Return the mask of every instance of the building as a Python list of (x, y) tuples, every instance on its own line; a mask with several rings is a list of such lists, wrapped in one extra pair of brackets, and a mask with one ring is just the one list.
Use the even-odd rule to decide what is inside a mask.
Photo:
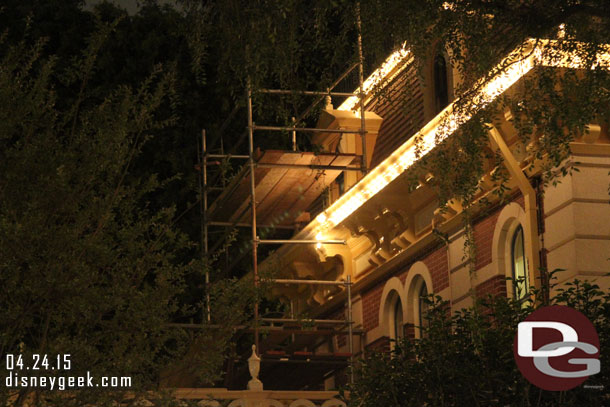
[[(546, 136), (533, 129), (528, 137), (519, 137), (516, 125), (523, 114), (497, 100), (529, 87), (529, 79), (541, 70), (555, 76), (590, 69), (610, 69), (610, 46), (599, 50), (595, 62), (588, 66), (572, 51), (562, 48), (556, 40), (529, 40), (501, 59), (485, 81), (474, 82), (463, 96), (454, 91), (463, 80), (444, 50), (435, 50), (421, 73), (408, 47), (395, 51), (361, 86), (365, 96), (361, 101), (357, 90), (335, 108), (329, 92), (312, 141), (322, 150), (318, 153), (255, 151), (252, 134), (257, 130), (295, 130), (290, 127), (271, 128), (254, 124), (249, 103), (250, 150), (248, 155), (251, 180), (243, 178), (234, 181), (209, 208), (209, 220), (217, 226), (241, 224), (252, 229), (255, 282), (260, 275), (273, 277), (273, 294), (287, 305), (284, 315), (256, 315), (265, 326), (253, 332), (256, 343), (263, 332), (257, 351), (262, 356), (261, 377), (266, 389), (330, 390), (348, 378), (341, 375), (349, 361), (372, 350), (387, 350), (398, 337), (419, 338), (426, 305), (422, 297), (433, 293), (450, 302), (452, 312), (471, 306), (475, 297), (493, 294), (524, 300), (530, 286), (545, 290), (549, 288), (548, 271), (566, 269), (557, 275), (557, 288), (576, 278), (594, 280), (604, 291), (610, 289), (610, 209), (608, 202), (610, 139), (607, 121), (590, 122), (569, 144), (569, 157), (562, 163), (569, 171), (557, 175), (558, 184), (542, 182), (547, 157), (533, 157), (532, 145)], [(440, 205), (442, 180), (420, 163), (446, 147), (458, 149), (456, 134), (466, 128), (470, 120), (484, 110), (490, 118), (485, 136), (485, 158), (467, 209), (457, 196), (445, 196), (447, 205)], [(260, 239), (259, 231), (268, 225), (298, 229), (289, 239)], [(244, 388), (249, 377), (244, 366), (229, 368), (227, 388)], [(268, 243), (281, 245), (263, 260), (258, 260), (257, 246)], [(460, 169), (455, 167), (450, 181), (460, 183)]]
[[(528, 284), (539, 288), (547, 283), (543, 270), (566, 269), (557, 275), (559, 286), (575, 278), (593, 280), (603, 289), (610, 289), (610, 208), (608, 204), (608, 170), (610, 166), (610, 140), (607, 123), (590, 123), (585, 131), (570, 144), (571, 152), (568, 165), (577, 165), (578, 171), (560, 177), (558, 185), (541, 183), (541, 161), (532, 159), (529, 146), (519, 140), (513, 123), (514, 113), (506, 106), (495, 112), (496, 120), (489, 126), (489, 156), (501, 155), (508, 174), (504, 201), (497, 198), (494, 177), (499, 165), (488, 159), (469, 213), (471, 231), (464, 230), (464, 209), (458, 200), (450, 200), (445, 208), (439, 208), (438, 191), (433, 174), (409, 175), (423, 155), (433, 153), (441, 142), (451, 143), (452, 135), (471, 118), (454, 108), (454, 84), (462, 79), (450, 65), (446, 53), (438, 51), (421, 77), (407, 48), (394, 52), (364, 84), (367, 95), (364, 103), (366, 143), (360, 143), (357, 130), (362, 124), (356, 97), (350, 97), (335, 109), (328, 100), (317, 127), (332, 130), (352, 130), (352, 134), (317, 133), (315, 140), (325, 151), (361, 155), (364, 148), (370, 171), (366, 174), (344, 171), (329, 184), (331, 205), (302, 228), (292, 239), (317, 240), (319, 244), (285, 244), (260, 264), (260, 269), (275, 272), (278, 279), (351, 281), (351, 310), (354, 334), (330, 336), (320, 341), (300, 342), (294, 356), (314, 360), (317, 355), (361, 355), (371, 350), (390, 349), (393, 339), (404, 336), (418, 338), (425, 306), (420, 297), (433, 292), (450, 302), (452, 312), (471, 305), (474, 297), (490, 294), (524, 298)], [(527, 42), (528, 56), (522, 50), (507, 56), (498, 66), (515, 61), (474, 92), (473, 111), (486, 108), (494, 99), (522, 87), (537, 68), (558, 72), (585, 68), (571, 55), (557, 49), (558, 58), (551, 58), (534, 47), (554, 48), (555, 41)], [(292, 317), (304, 313), (312, 318), (340, 320), (346, 316), (347, 291), (343, 286), (311, 285), (298, 289), (288, 284), (277, 284), (273, 292), (291, 306)], [(271, 340), (261, 343), (262, 358), (290, 359), (281, 342)], [(319, 371), (327, 389), (335, 387), (337, 376)], [(609, 68), (609, 53), (599, 54), (599, 67)], [(334, 240), (345, 241), (346, 245), (324, 243)], [(303, 379), (302, 387), (317, 386)]]

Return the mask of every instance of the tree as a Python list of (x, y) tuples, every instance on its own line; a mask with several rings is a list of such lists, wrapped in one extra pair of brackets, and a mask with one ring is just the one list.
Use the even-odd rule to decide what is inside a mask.
[[(363, 20), (374, 24), (365, 24), (365, 39), (370, 45), (392, 42), (396, 45), (405, 42), (421, 65), (435, 52), (447, 50), (452, 65), (461, 73), (463, 81), (456, 86), (456, 111), (471, 116), (475, 107), (471, 99), (471, 93), (481, 87), (494, 75), (506, 70), (514, 61), (495, 66), (514, 49), (523, 51), (522, 59), (526, 57), (526, 39), (556, 39), (558, 48), (572, 52), (584, 61), (594, 62), (597, 53), (608, 41), (610, 30), (610, 17), (603, 1), (452, 1), (430, 0), (401, 2), (363, 2)], [(559, 167), (566, 173), (565, 160), (570, 155), (569, 143), (587, 131), (585, 126), (590, 123), (607, 123), (610, 95), (607, 91), (610, 76), (605, 69), (581, 70), (570, 70), (557, 74), (557, 70), (540, 68), (531, 73), (525, 80), (525, 84), (500, 98), (470, 120), (463, 131), (458, 131), (451, 146), (448, 142), (441, 148), (442, 152), (428, 160), (427, 167), (440, 178), (441, 203), (453, 197), (461, 198), (468, 207), (483, 171), (482, 161), (489, 158), (485, 151), (488, 129), (498, 111), (510, 108), (514, 117), (513, 122), (522, 143), (529, 144), (536, 163), (542, 163), (545, 180), (551, 180)], [(549, 56), (552, 51), (543, 47), (542, 52)], [(451, 148), (458, 144), (462, 149)]]
[[(515, 47), (524, 51), (527, 38), (557, 39), (559, 48), (573, 51), (584, 61), (594, 61), (596, 52), (609, 40), (610, 18), (604, 1), (480, 1), (474, 0), (452, 1), (437, 0), (415, 1), (362, 1), (358, 3), (346, 1), (327, 2), (275, 1), (245, 2), (233, 0), (209, 4), (209, 20), (217, 29), (215, 36), (222, 45), (218, 52), (219, 77), (235, 97), (241, 97), (248, 81), (255, 90), (261, 87), (281, 87), (291, 89), (325, 89), (344, 69), (357, 60), (356, 22), (358, 13), (362, 21), (363, 49), (365, 57), (365, 68), (369, 73), (394, 49), (406, 44), (423, 68), (434, 52), (448, 51), (451, 65), (459, 71), (464, 80), (456, 86), (456, 110), (470, 116), (474, 108), (470, 98), (474, 85), (483, 86), (494, 75), (508, 68), (508, 64), (495, 68)], [(431, 156), (423, 170), (438, 175), (441, 204), (452, 198), (462, 199), (468, 208), (483, 170), (483, 160), (490, 158), (486, 152), (488, 128), (498, 110), (511, 107), (520, 140), (529, 144), (532, 133), (546, 135), (536, 139), (532, 147), (536, 161), (543, 164), (547, 180), (552, 178), (553, 168), (562, 167), (569, 153), (569, 142), (586, 131), (586, 124), (608, 121), (609, 76), (606, 70), (572, 71), (558, 76), (553, 70), (538, 69), (526, 78), (526, 85), (509, 96), (505, 95), (471, 118), (466, 131), (457, 132), (453, 146), (460, 145), (460, 149), (442, 146), (443, 154)], [(288, 123), (303, 102), (295, 96), (290, 103), (274, 105), (276, 122)], [(185, 4), (198, 4), (196, 0)], [(454, 176), (459, 168), (459, 177)]]
[[(22, 355), (25, 370), (3, 370), (3, 380), (8, 376), (86, 376), (88, 371), (97, 381), (102, 376), (131, 377), (131, 386), (109, 391), (96, 388), (62, 392), (16, 386), (0, 389), (0, 403), (47, 405), (67, 406), (121, 401), (126, 391), (133, 393), (155, 389), (170, 374), (182, 374), (184, 357), (201, 363), (188, 366), (188, 373), (207, 385), (217, 379), (233, 333), (231, 326), (246, 323), (255, 294), (249, 282), (224, 281), (213, 288), (215, 318), (193, 334), (168, 324), (201, 315), (203, 295), (196, 300), (186, 298), (188, 279), (197, 274), (201, 282), (204, 265), (191, 257), (197, 246), (178, 227), (175, 206), (156, 198), (177, 177), (172, 173), (159, 175), (139, 162), (145, 143), (176, 124), (177, 72), (171, 65), (158, 65), (134, 83), (114, 83), (106, 77), (100, 59), (121, 19), (106, 23), (98, 20), (77, 56), (53, 55), (48, 52), (46, 39), (26, 36), (17, 42), (5, 35), (0, 43), (0, 266), (0, 308), (0, 354), (5, 362), (7, 354)], [(34, 354), (45, 355), (54, 362), (56, 355), (70, 355), (70, 370), (32, 370)], [(225, 322), (219, 329), (211, 324)]]
[[(82, 57), (65, 71), (57, 71), (55, 58), (41, 58), (42, 41), (30, 48), (4, 45), (0, 86), (2, 103), (0, 210), (2, 309), (2, 354), (66, 354), (74, 355), (70, 374), (82, 374), (88, 370), (94, 375), (132, 375), (133, 382), (145, 386), (156, 380), (157, 366), (174, 354), (168, 342), (181, 340), (178, 331), (167, 330), (166, 323), (177, 311), (176, 295), (183, 289), (185, 273), (190, 266), (177, 260), (180, 251), (188, 248), (188, 240), (172, 226), (172, 208), (152, 211), (146, 207), (146, 196), (162, 185), (155, 176), (132, 178), (130, 168), (149, 132), (170, 122), (172, 118), (159, 116), (158, 111), (172, 94), (172, 75), (156, 71), (137, 90), (126, 86), (107, 90), (100, 104), (93, 99), (87, 83), (94, 74), (97, 52), (111, 28), (106, 26), (93, 36)], [(80, 89), (73, 102), (61, 107), (56, 90), (58, 80), (65, 84), (78, 83)], [(20, 388), (19, 403), (30, 390)]]
[[(468, 214), (488, 160), (493, 159), (499, 170), (496, 174), (500, 195), (508, 178), (500, 157), (489, 153), (489, 131), (499, 112), (510, 109), (520, 142), (528, 147), (535, 165), (542, 166), (544, 182), (557, 181), (555, 176), (570, 171), (570, 143), (586, 132), (589, 123), (608, 124), (610, 77), (607, 69), (571, 70), (536, 68), (509, 94), (505, 94), (481, 111), (476, 110), (471, 96), (495, 75), (506, 71), (514, 61), (501, 62), (515, 48), (527, 57), (527, 39), (553, 39), (558, 48), (571, 52), (591, 67), (610, 37), (610, 15), (605, 1), (527, 1), (428, 0), (422, 1), (360, 1), (366, 69), (370, 72), (390, 51), (406, 44), (422, 68), (436, 52), (446, 51), (452, 64), (464, 79), (457, 85), (455, 111), (471, 119), (415, 168), (423, 174), (433, 173), (441, 205), (452, 199), (459, 199)], [(352, 389), (357, 402), (363, 401), (370, 405), (420, 405), (425, 402), (461, 405), (460, 400), (478, 401), (482, 405), (536, 401), (539, 393), (520, 394), (529, 388), (507, 358), (507, 341), (512, 341), (514, 326), (526, 313), (506, 299), (486, 300), (490, 315), (474, 308), (453, 319), (434, 319), (441, 326), (430, 332), (429, 339), (412, 345), (405, 345), (395, 359), (372, 359), (362, 370), (364, 379)], [(346, 56), (333, 73), (330, 68), (326, 76), (331, 77), (356, 59), (355, 23), (358, 9), (353, 2), (277, 2), (273, 1), (243, 2), (236, 0), (213, 5), (212, 15), (224, 23), (218, 30), (226, 50), (221, 56), (223, 67), (239, 85), (236, 95), (249, 83), (255, 88), (278, 86), (294, 89), (325, 89), (324, 74), (307, 81), (298, 73), (308, 70), (309, 58), (324, 55), (309, 52), (308, 45), (314, 43), (316, 49), (336, 51), (336, 55)], [(543, 393), (541, 400), (548, 405), (565, 400), (590, 400), (600, 403), (599, 396), (582, 391), (561, 396), (561, 401)], [(608, 330), (602, 312), (607, 312), (607, 305), (601, 305), (591, 318), (596, 321), (601, 337)], [(554, 300), (569, 303), (578, 296), (590, 294), (597, 290), (589, 286)], [(476, 379), (487, 367), (495, 374), (479, 388), (472, 388), (481, 381)], [(433, 360), (430, 372), (423, 364), (411, 363), (419, 357)], [(471, 364), (472, 358), (480, 353), (488, 355), (482, 365)], [(438, 383), (438, 375), (448, 364), (447, 382)], [(289, 123), (290, 112), (282, 112), (278, 122)], [(466, 333), (463, 338), (453, 338), (456, 328)], [(472, 365), (474, 370), (460, 373), (458, 367), (467, 369)], [(542, 53), (548, 56), (551, 51), (543, 48)], [(439, 349), (446, 349), (446, 353), (436, 355)], [(597, 377), (603, 382), (606, 373)], [(324, 30), (332, 25), (336, 31)], [(518, 383), (507, 389), (507, 383)]]
[[(130, 353), (129, 369), (151, 372), (179, 348), (187, 353), (183, 333), (165, 330), (161, 321), (201, 321), (202, 265), (191, 261), (197, 251), (181, 232), (195, 238), (198, 218), (191, 210), (197, 202), (195, 173), (190, 170), (195, 159), (195, 137), (203, 126), (217, 133), (234, 104), (241, 106), (247, 82), (254, 88), (324, 89), (357, 58), (355, 21), (359, 10), (363, 25), (363, 43), (367, 73), (404, 40), (419, 60), (423, 62), (438, 41), (451, 52), (451, 61), (464, 75), (463, 91), (486, 74), (502, 57), (528, 37), (557, 37), (566, 48), (578, 40), (588, 45), (577, 50), (586, 61), (609, 36), (608, 14), (603, 1), (384, 1), (362, 1), (358, 9), (352, 1), (180, 1), (181, 12), (149, 2), (135, 17), (105, 3), (97, 9), (101, 19), (115, 27), (98, 33), (94, 16), (79, 9), (80, 2), (7, 1), (0, 13), (4, 25), (11, 27), (3, 42), (0, 167), (0, 265), (8, 292), (1, 298), (7, 312), (1, 325), (13, 327), (2, 336), (5, 349), (15, 351), (22, 342), (27, 349), (56, 346), (56, 351), (79, 345), (92, 359), (113, 344), (101, 332), (121, 332), (111, 351)], [(600, 70), (556, 76), (542, 70), (529, 78), (533, 92), (523, 92), (501, 100), (471, 119), (466, 130), (454, 136), (456, 143), (429, 159), (424, 170), (437, 174), (441, 202), (452, 197), (462, 198), (467, 208), (481, 175), (487, 129), (497, 107), (510, 106), (516, 114), (515, 125), (524, 141), (533, 133), (546, 135), (533, 145), (537, 160), (547, 159), (547, 170), (565, 161), (568, 143), (592, 121), (608, 121), (608, 74)], [(251, 295), (237, 295), (243, 289), (223, 280), (215, 294), (225, 306), (216, 315), (236, 323), (245, 319)], [(262, 119), (285, 123), (309, 102), (292, 94), (266, 112), (256, 111)], [(228, 346), (223, 331), (207, 331), (199, 350), (215, 342)], [(231, 119), (227, 144), (236, 142), (246, 122)], [(70, 303), (68, 294), (91, 293), (91, 306), (81, 299)], [(146, 355), (138, 359), (131, 344), (147, 345)], [(126, 328), (151, 324), (156, 328), (137, 334)], [(81, 332), (97, 333), (92, 344), (78, 339)], [(28, 15), (32, 23), (28, 30), (13, 26)], [(276, 138), (265, 138), (262, 147), (281, 147)], [(467, 113), (471, 107), (466, 96), (457, 105)], [(558, 35), (557, 26), (566, 23), (563, 39)], [(305, 119), (309, 125), (315, 124), (315, 114)], [(124, 300), (138, 294), (141, 302)], [(141, 383), (153, 383), (151, 373)], [(49, 36), (45, 47), (39, 40)]]
[[(391, 354), (375, 354), (363, 361), (357, 369), (357, 380), (350, 388), (350, 404), (357, 406), (378, 406), (382, 405), (403, 406), (457, 406), (470, 405), (491, 406), (520, 405), (543, 406), (601, 406), (607, 403), (610, 393), (605, 386), (609, 379), (610, 369), (607, 365), (608, 353), (607, 344), (610, 333), (610, 325), (607, 317), (610, 310), (610, 294), (603, 292), (593, 283), (576, 280), (557, 292), (551, 300), (551, 305), (568, 305), (585, 314), (594, 324), (600, 339), (600, 354), (601, 372), (589, 378), (586, 385), (599, 387), (594, 391), (580, 386), (572, 390), (560, 392), (544, 391), (530, 384), (519, 372), (513, 358), (513, 340), (518, 323), (539, 306), (530, 302), (525, 308), (521, 302), (501, 296), (477, 299), (474, 306), (449, 315), (447, 311), (449, 304), (438, 297), (429, 297), (430, 310), (426, 317), (423, 339), (404, 339), (398, 342)], [(539, 298), (540, 292), (533, 291), (534, 296)]]

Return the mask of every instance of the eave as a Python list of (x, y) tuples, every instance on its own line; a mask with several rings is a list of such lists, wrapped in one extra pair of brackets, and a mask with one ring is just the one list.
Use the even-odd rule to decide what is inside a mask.
[[(360, 207), (379, 194), (384, 189), (454, 133), (477, 113), (484, 109), (537, 66), (576, 69), (610, 69), (610, 45), (603, 46), (594, 64), (586, 66), (575, 51), (565, 51), (556, 40), (540, 40), (530, 39), (507, 56), (491, 71), (487, 78), (476, 83), (468, 94), (472, 95), (467, 101), (473, 108), (468, 114), (458, 111), (457, 107), (463, 100), (456, 100), (448, 106), (418, 132), (396, 150), (328, 208), (321, 213), (300, 232), (293, 239), (335, 239), (347, 235), (345, 225)], [(272, 257), (277, 258), (287, 258), (291, 250), (298, 250), (294, 246), (284, 245)], [(387, 83), (377, 72), (376, 83)], [(387, 70), (387, 76), (396, 75), (396, 63), (393, 70)], [(404, 59), (412, 58), (406, 50), (400, 54)], [(348, 103), (338, 109), (354, 107)]]

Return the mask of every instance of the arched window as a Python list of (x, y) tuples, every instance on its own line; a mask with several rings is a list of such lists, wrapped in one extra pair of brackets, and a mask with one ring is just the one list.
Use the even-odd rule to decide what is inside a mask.
[(423, 280), (420, 289), (419, 287), (418, 298), (418, 309), (416, 325), (419, 327), (420, 333), (420, 337), (422, 337), (423, 329), (426, 325), (426, 321), (425, 317), (428, 309), (428, 305), (425, 299), (427, 298), (428, 292), (426, 284)]
[(447, 69), (447, 62), (443, 54), (440, 52), (435, 55), (433, 68), (434, 80), (434, 93), (435, 113), (438, 113), (444, 109), (449, 103), (449, 93)]
[(340, 172), (342, 173), (335, 179), (336, 184), (337, 184), (339, 196), (343, 195), (343, 194), (345, 191), (345, 187), (344, 172)]
[[(516, 275), (524, 276), (527, 272), (527, 263), (524, 251), (525, 245), (525, 241), (523, 240), (524, 232), (521, 225), (525, 222), (526, 216), (522, 206), (516, 202), (512, 202), (504, 207), (501, 211), (497, 219), (493, 235), (492, 250), (492, 261), (493, 269), (497, 270), (499, 276), (511, 279), (506, 282), (506, 294), (509, 298), (518, 299), (519, 288), (525, 288), (523, 282), (519, 287), (514, 279)], [(529, 278), (528, 281), (525, 286), (529, 285)]]
[(524, 238), (523, 229), (520, 224), (516, 229), (512, 237), (511, 248), (511, 257), (513, 286), (513, 297), (517, 300), (522, 300), (526, 298), (529, 290), (529, 276), (527, 270), (526, 260), (524, 246)]
[(393, 329), (394, 337), (392, 338), (397, 340), (402, 338), (404, 333), (404, 322), (401, 299), (397, 297), (394, 305), (393, 314)]
[(394, 349), (396, 341), (404, 337), (404, 330), (407, 314), (405, 310), (405, 297), (403, 296), (404, 286), (400, 279), (396, 277), (392, 277), (386, 281), (381, 297), (379, 312), (379, 316), (380, 328), (382, 328), (383, 335), (390, 340), (390, 349)]

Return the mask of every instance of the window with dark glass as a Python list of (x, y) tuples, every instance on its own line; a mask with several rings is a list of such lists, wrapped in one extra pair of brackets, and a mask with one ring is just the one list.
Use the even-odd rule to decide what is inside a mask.
[(447, 71), (447, 62), (444, 56), (439, 52), (434, 59), (434, 89), (435, 109), (435, 113), (438, 113), (446, 107), (449, 103), (449, 95)]
[(518, 300), (523, 300), (528, 295), (529, 282), (524, 247), (524, 236), (522, 227), (518, 226), (513, 235), (511, 245), (511, 260), (512, 266), (513, 292), (514, 298)]
[(337, 182), (339, 196), (343, 195), (343, 194), (345, 191), (345, 185), (344, 176), (344, 172), (342, 172), (336, 179), (336, 184)]
[(425, 282), (423, 282), (419, 290), (418, 297), (418, 324), (417, 324), (420, 328), (420, 332), (424, 333), (421, 328), (425, 326), (426, 322), (425, 316), (428, 309), (428, 303), (425, 301), (428, 295), (428, 291)]
[(394, 305), (393, 317), (394, 319), (393, 323), (394, 327), (394, 339), (399, 339), (403, 337), (404, 322), (403, 319), (402, 305), (400, 300), (398, 297)]

